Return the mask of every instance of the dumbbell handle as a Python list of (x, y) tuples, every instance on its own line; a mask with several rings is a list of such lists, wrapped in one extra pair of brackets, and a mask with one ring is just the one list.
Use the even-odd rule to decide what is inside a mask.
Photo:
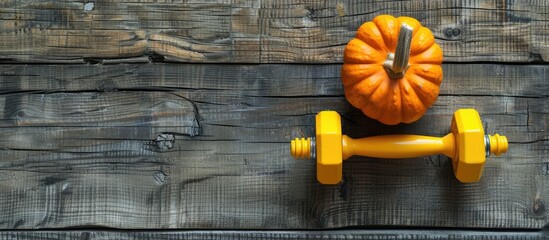
[(439, 154), (443, 154), (451, 158), (455, 157), (455, 143), (454, 134), (450, 133), (443, 137), (436, 137), (416, 135), (388, 135), (368, 137), (359, 139), (353, 139), (345, 135), (342, 136), (342, 146), (343, 160), (355, 155), (380, 158), (409, 158), (433, 155)]

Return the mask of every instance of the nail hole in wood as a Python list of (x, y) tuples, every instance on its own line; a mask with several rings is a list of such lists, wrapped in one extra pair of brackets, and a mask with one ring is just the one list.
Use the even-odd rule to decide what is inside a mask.
[(90, 11), (94, 10), (94, 4), (95, 6), (94, 2), (88, 2), (84, 4), (84, 11)]

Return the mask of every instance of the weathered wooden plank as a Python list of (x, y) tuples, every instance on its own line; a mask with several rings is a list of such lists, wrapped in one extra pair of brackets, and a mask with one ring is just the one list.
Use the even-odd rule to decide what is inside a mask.
[(341, 62), (343, 48), (361, 24), (380, 14), (408, 15), (416, 18), (432, 30), (443, 50), (445, 61), (490, 61), (513, 62), (547, 61), (549, 52), (548, 2), (536, 0), (518, 1), (454, 1), (450, 0), (428, 1), (359, 1), (320, 0), (292, 1), (268, 0), (258, 1), (246, 0), (184, 1), (157, 2), (152, 0), (136, 1), (59, 1), (13, 0), (0, 3), (0, 59), (4, 62), (61, 62), (65, 63), (84, 62), (144, 62), (152, 61), (274, 63), (278, 62), (331, 63)]
[(166, 239), (173, 240), (186, 239), (190, 240), (197, 239), (203, 240), (218, 239), (252, 240), (259, 239), (331, 239), (336, 240), (351, 239), (362, 239), (366, 240), (383, 239), (413, 239), (436, 240), (450, 239), (471, 240), (542, 240), (549, 239), (549, 235), (545, 232), (519, 231), (498, 231), (430, 230), (342, 230), (320, 231), (214, 231), (209, 230), (179, 231), (150, 231), (146, 232), (134, 231), (90, 231), (30, 231), (26, 232), (10, 231), (0, 233), (0, 240), (41, 239), (73, 239), (77, 240), (86, 239), (92, 240), (99, 239), (140, 240), (162, 240)]
[[(444, 64), (445, 77), (440, 96), (435, 105), (421, 120), (413, 124), (387, 127), (365, 117), (345, 101), (339, 79), (340, 65), (230, 65), (196, 64), (122, 64), (118, 65), (0, 65), (0, 74), (0, 186), (0, 229), (17, 229), (99, 226), (134, 229), (172, 228), (277, 229), (332, 228), (358, 226), (391, 226), (493, 228), (541, 228), (548, 223), (547, 199), (549, 142), (547, 138), (549, 67), (544, 65), (517, 65), (483, 64), (474, 65)], [(436, 156), (404, 160), (387, 160), (356, 158), (347, 161), (344, 167), (345, 183), (339, 186), (323, 186), (316, 183), (314, 162), (292, 160), (288, 152), (288, 143), (292, 137), (314, 134), (313, 117), (319, 110), (332, 109), (342, 112), (344, 131), (354, 137), (393, 133), (413, 133), (439, 136), (448, 132), (452, 112), (461, 107), (474, 107), (481, 113), (487, 132), (498, 132), (510, 138), (510, 152), (502, 157), (489, 159), (482, 182), (462, 185), (453, 176), (450, 162), (446, 157)]]
[[(163, 91), (196, 90), (189, 93), (201, 96), (207, 91), (229, 92), (240, 91), (240, 97), (334, 97), (343, 96), (340, 74), (341, 65), (301, 65), (279, 64), (251, 65), (223, 64), (154, 64), (91, 65), (0, 65), (0, 94), (7, 95), (17, 93), (39, 94), (46, 93), (68, 93), (89, 92), (97, 94), (126, 91), (140, 92), (151, 91)], [(443, 64), (444, 77), (440, 93), (442, 95), (505, 96), (509, 97), (540, 98), (548, 96), (549, 86), (546, 81), (549, 77), (549, 69), (544, 65), (482, 64)]]

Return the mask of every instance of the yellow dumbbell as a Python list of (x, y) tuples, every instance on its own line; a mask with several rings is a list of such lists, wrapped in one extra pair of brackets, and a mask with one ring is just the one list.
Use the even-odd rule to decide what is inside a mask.
[(441, 138), (435, 137), (415, 135), (391, 135), (368, 137), (360, 139), (354, 139), (342, 134), (340, 116), (336, 111), (323, 111), (316, 115), (316, 137), (310, 138), (297, 138), (291, 141), (291, 153), (295, 158), (316, 159), (317, 163), (317, 180), (323, 184), (339, 184), (342, 178), (342, 164), (344, 160), (354, 155), (381, 158), (409, 158), (439, 154), (443, 154), (453, 159), (452, 161), (454, 173), (457, 179), (462, 182), (477, 182), (482, 175), (485, 159), (491, 153), (498, 155), (506, 152), (508, 147), (507, 137), (498, 135), (485, 135), (478, 112), (473, 109), (460, 109), (455, 112), (452, 121), (451, 128), (452, 132)]

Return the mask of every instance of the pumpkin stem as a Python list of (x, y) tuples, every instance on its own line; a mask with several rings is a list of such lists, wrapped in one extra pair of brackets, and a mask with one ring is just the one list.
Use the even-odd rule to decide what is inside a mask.
[(395, 53), (390, 53), (387, 55), (387, 59), (384, 65), (390, 77), (394, 79), (401, 78), (404, 76), (404, 73), (407, 68), (410, 55), (411, 44), (412, 38), (413, 28), (407, 24), (403, 23), (401, 26), (398, 37), (398, 40), (396, 48)]

